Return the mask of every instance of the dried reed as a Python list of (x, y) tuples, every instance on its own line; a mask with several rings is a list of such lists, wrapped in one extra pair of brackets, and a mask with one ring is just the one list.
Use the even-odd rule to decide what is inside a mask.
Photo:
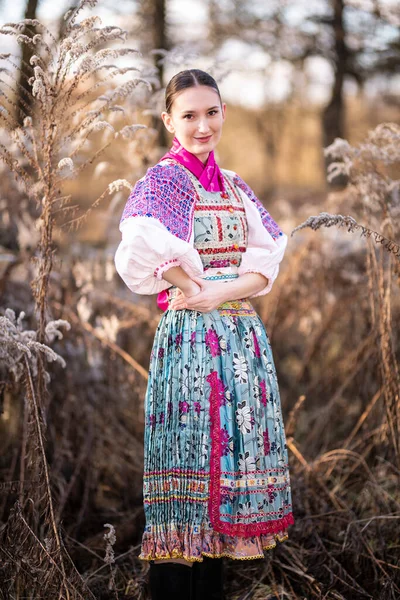
[[(132, 68), (108, 63), (139, 52), (135, 49), (103, 46), (125, 41), (127, 33), (119, 27), (102, 25), (98, 16), (77, 20), (82, 9), (96, 6), (95, 0), (81, 0), (66, 15), (62, 37), (58, 39), (38, 20), (26, 19), (17, 23), (7, 23), (0, 30), (1, 34), (14, 37), (19, 44), (29, 47), (32, 51), (30, 63), (34, 70), (27, 89), (18, 84), (18, 60), (10, 54), (2, 54), (0, 58), (6, 66), (2, 68), (2, 90), (0, 159), (14, 176), (28, 202), (36, 206), (36, 222), (40, 237), (33, 257), (35, 273), (32, 284), (38, 330), (24, 332), (21, 327), (22, 315), (17, 319), (10, 310), (1, 318), (2, 356), (9, 375), (16, 385), (21, 378), (25, 395), (20, 463), (19, 500), (1, 534), (5, 560), (2, 570), (2, 591), (18, 590), (18, 596), (27, 594), (31, 597), (83, 598), (94, 597), (74, 567), (63, 544), (55, 509), (45, 444), (50, 404), (50, 396), (47, 385), (50, 378), (46, 364), (50, 360), (64, 361), (47, 344), (60, 337), (59, 324), (69, 325), (63, 321), (52, 321), (49, 303), (54, 252), (54, 227), (56, 216), (64, 215), (64, 223), (76, 227), (103, 198), (130, 184), (125, 179), (112, 182), (83, 215), (77, 215), (70, 196), (63, 191), (64, 183), (72, 177), (76, 177), (102, 154), (115, 138), (129, 139), (145, 125), (127, 125), (118, 131), (105, 119), (109, 113), (125, 110), (116, 102), (124, 102), (143, 83), (149, 90), (152, 86), (146, 79), (131, 75)], [(88, 156), (83, 155), (94, 136), (101, 137), (101, 147)], [(36, 483), (29, 488), (28, 498), (23, 494), (27, 475)], [(26, 561), (29, 555), (29, 568), (20, 570), (18, 566), (20, 560)], [(18, 543), (12, 542), (16, 529), (20, 529), (22, 537)], [(21, 101), (16, 103), (15, 90), (20, 91)], [(109, 584), (114, 588), (113, 573)]]

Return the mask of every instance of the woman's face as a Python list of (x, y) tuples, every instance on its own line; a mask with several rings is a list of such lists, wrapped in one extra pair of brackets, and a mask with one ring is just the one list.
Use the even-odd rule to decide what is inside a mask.
[(184, 148), (195, 155), (205, 164), (209, 154), (215, 148), (219, 141), (222, 133), (222, 126), (225, 119), (226, 107), (225, 103), (221, 105), (218, 93), (213, 88), (203, 85), (183, 89), (174, 99), (170, 114), (163, 112), (161, 116), (168, 131), (174, 134)]

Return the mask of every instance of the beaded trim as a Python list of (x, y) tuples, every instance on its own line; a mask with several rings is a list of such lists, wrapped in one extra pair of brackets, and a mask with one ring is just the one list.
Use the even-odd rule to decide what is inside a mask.
[(173, 266), (180, 266), (181, 262), (177, 259), (171, 259), (166, 261), (157, 267), (154, 271), (154, 276), (157, 280), (161, 280), (163, 272), (167, 270)]
[(235, 279), (239, 277), (239, 275), (235, 273), (236, 274), (224, 274), (212, 276), (207, 276), (202, 279), (211, 280), (230, 279)]

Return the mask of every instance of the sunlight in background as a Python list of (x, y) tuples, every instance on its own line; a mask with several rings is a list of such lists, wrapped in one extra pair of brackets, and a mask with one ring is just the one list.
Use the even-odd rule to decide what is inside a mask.
[[(267, 54), (238, 40), (231, 40), (225, 43), (218, 55), (218, 66), (229, 73), (225, 77), (221, 77), (220, 82), (221, 91), (226, 101), (252, 108), (258, 108), (266, 102), (278, 102), (284, 99), (290, 91), (292, 67), (284, 62), (269, 66), (270, 61)], [(171, 0), (169, 6), (169, 20), (178, 26), (185, 25), (184, 36), (180, 40), (185, 49), (189, 39), (197, 40), (205, 39), (208, 14), (207, 4), (199, 0)], [(322, 59), (317, 59), (310, 67), (311, 78), (309, 90), (311, 101), (324, 102), (330, 96), (326, 86), (332, 79), (331, 69), (328, 63)], [(42, 0), (39, 5), (38, 18), (56, 24), (69, 5), (68, 0), (55, 3), (51, 0)], [(12, 4), (7, 2), (2, 7), (0, 14), (1, 23), (22, 19), (26, 0), (16, 0)], [(175, 65), (166, 69), (166, 79), (170, 78), (175, 73), (184, 68), (194, 67), (206, 70), (213, 65), (212, 60), (200, 56), (180, 66)], [(102, 18), (105, 23), (113, 12), (110, 8), (99, 3), (95, 10)], [(12, 40), (4, 36), (0, 41), (1, 51), (10, 51)], [(129, 13), (129, 9), (134, 3), (127, 2), (119, 5), (119, 12)], [(120, 16), (114, 14), (114, 23), (118, 22)]]
[[(294, 84), (301, 82), (300, 96), (307, 102), (323, 104), (329, 100), (333, 78), (332, 68), (328, 61), (321, 57), (310, 57), (305, 61), (304, 74), (297, 74), (291, 65), (283, 61), (271, 65), (268, 54), (239, 40), (228, 40), (215, 56), (205, 57), (198, 53), (197, 47), (207, 39), (207, 28), (208, 10), (207, 3), (201, 0), (170, 0), (168, 4), (168, 21), (176, 27), (177, 44), (182, 46), (182, 50), (190, 58), (186, 61), (183, 54), (179, 63), (167, 67), (165, 73), (166, 80), (181, 69), (193, 67), (212, 71), (217, 78), (226, 101), (250, 108), (257, 108), (268, 102), (282, 102), (290, 93)], [(117, 10), (109, 3), (105, 4), (101, 2), (93, 11), (101, 16), (104, 23), (112, 22), (123, 26), (127, 23), (120, 23), (121, 16), (127, 15), (131, 16), (134, 12), (134, 2), (126, 0), (119, 2)], [(39, 4), (38, 18), (53, 24), (57, 27), (62, 14), (68, 9), (69, 1), (61, 0), (56, 3), (52, 0), (42, 0)], [(300, 24), (310, 11), (320, 12), (321, 3), (316, 0), (294, 2), (287, 14), (287, 18), (293, 25)], [(5, 2), (1, 5), (0, 16), (1, 23), (22, 19), (26, 0), (16, 0), (12, 3)], [(388, 85), (386, 79), (376, 77), (366, 83), (365, 90), (368, 95), (375, 96)], [(0, 40), (0, 51), (9, 51), (15, 49), (11, 37), (3, 36)], [(350, 80), (346, 80), (345, 88), (347, 95), (357, 95), (357, 86)], [(395, 92), (400, 90), (400, 76), (390, 82)], [(387, 5), (393, 4), (393, 0), (385, 0)], [(364, 3), (368, 0), (360, 0), (360, 4)]]

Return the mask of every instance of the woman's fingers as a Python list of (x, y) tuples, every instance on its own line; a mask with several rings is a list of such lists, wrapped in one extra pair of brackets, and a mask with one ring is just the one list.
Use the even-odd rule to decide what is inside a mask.
[(169, 308), (173, 310), (180, 310), (184, 309), (195, 310), (202, 312), (210, 312), (213, 308), (218, 306), (220, 302), (214, 303), (210, 303), (210, 299), (207, 298), (207, 294), (199, 292), (201, 293), (191, 297), (187, 297), (183, 294), (179, 297), (176, 296), (172, 301)]
[(175, 303), (171, 303), (170, 308), (174, 310), (177, 310), (186, 308), (186, 304), (182, 302), (179, 302)]

